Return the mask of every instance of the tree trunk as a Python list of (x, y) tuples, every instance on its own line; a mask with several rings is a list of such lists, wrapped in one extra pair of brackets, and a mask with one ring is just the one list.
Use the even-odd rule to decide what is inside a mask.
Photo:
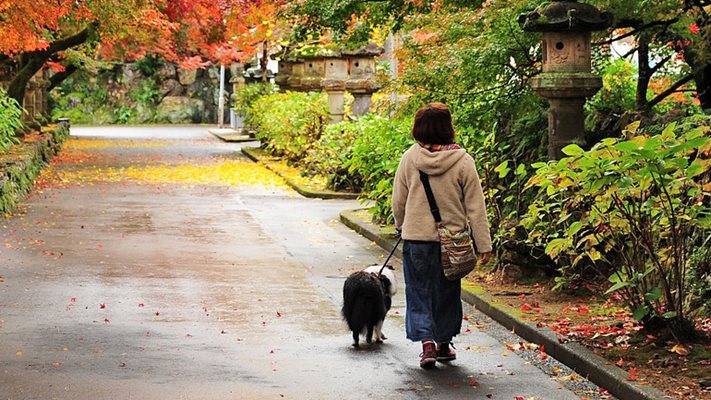
[(269, 82), (268, 81), (268, 42), (264, 40), (263, 44), (262, 55), (261, 63), (262, 77), (262, 81), (265, 83)]
[(53, 42), (44, 50), (30, 52), (18, 55), (16, 58), (22, 60), (19, 72), (11, 79), (7, 91), (9, 96), (16, 100), (22, 105), (27, 85), (30, 80), (55, 53), (82, 44), (88, 39), (90, 32), (95, 27), (91, 25), (75, 35)]
[(50, 84), (47, 91), (50, 91), (59, 85), (70, 76), (79, 69), (76, 65), (71, 64), (66, 67), (65, 71), (54, 74), (50, 79)]
[(649, 65), (650, 61), (649, 54), (649, 36), (643, 33), (638, 36), (638, 77), (635, 106), (636, 110), (643, 110), (647, 108), (648, 101), (647, 96), (649, 84), (653, 73), (651, 66)]
[(711, 65), (705, 63), (705, 65), (695, 68), (694, 75), (694, 81), (696, 85), (697, 97), (700, 101), (700, 105), (706, 114), (711, 114)]
[(10, 82), (7, 91), (9, 97), (14, 98), (21, 106), (23, 103), (27, 85), (32, 78), (42, 67), (48, 59), (49, 55), (27, 54), (25, 60), (26, 61), (18, 73), (13, 78)]

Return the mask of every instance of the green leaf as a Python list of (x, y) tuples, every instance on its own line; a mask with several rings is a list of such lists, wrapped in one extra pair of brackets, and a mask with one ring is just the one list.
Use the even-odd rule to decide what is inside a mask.
[(668, 311), (670, 312), (666, 312), (661, 315), (663, 318), (668, 319), (675, 318), (677, 315), (678, 314), (674, 311)]
[(571, 236), (575, 235), (578, 231), (579, 232), (583, 225), (581, 222), (577, 221), (573, 223), (572, 223), (568, 229), (568, 235)]
[(656, 287), (644, 294), (645, 299), (651, 302), (658, 300), (661, 296), (662, 292), (660, 287)]
[(705, 172), (705, 170), (703, 161), (696, 159), (689, 166), (686, 172), (686, 177), (688, 178), (692, 178), (701, 174)]
[(611, 287), (605, 292), (606, 295), (614, 292), (623, 288), (631, 286), (631, 283), (627, 281), (622, 281), (615, 284)]
[(624, 141), (626, 142), (621, 142), (616, 144), (614, 147), (618, 150), (625, 152), (639, 151), (639, 147), (637, 144), (630, 141)]
[(632, 315), (635, 320), (640, 320), (650, 313), (648, 309), (645, 305), (641, 305), (634, 310), (633, 315)]
[(498, 172), (500, 178), (502, 179), (506, 177), (510, 171), (510, 169), (508, 166), (509, 161), (507, 160), (500, 164), (495, 168), (494, 169), (495, 172)]
[(584, 153), (584, 151), (581, 147), (576, 144), (571, 144), (567, 146), (565, 146), (562, 150), (562, 151), (565, 155), (572, 156), (576, 156), (580, 155)]
[(520, 177), (525, 176), (527, 173), (526, 169), (525, 164), (519, 164), (515, 172), (516, 175)]

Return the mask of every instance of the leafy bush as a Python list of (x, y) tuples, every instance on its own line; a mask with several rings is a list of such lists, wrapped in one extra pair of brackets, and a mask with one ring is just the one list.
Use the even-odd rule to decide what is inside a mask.
[(696, 275), (703, 264), (708, 268), (709, 259), (696, 251), (711, 242), (711, 204), (709, 200), (711, 160), (711, 130), (707, 124), (699, 127), (693, 123), (668, 125), (661, 134), (653, 136), (637, 135), (638, 123), (631, 125), (625, 133), (633, 137), (629, 140), (605, 139), (586, 152), (576, 145), (570, 145), (563, 149), (568, 157), (556, 162), (533, 164), (537, 170), (526, 186), (537, 190), (537, 199), (533, 202), (523, 223), (529, 230), (531, 240), (536, 244), (545, 246), (546, 253), (563, 265), (563, 273), (569, 276), (585, 264), (603, 274), (608, 274), (601, 266), (607, 265), (613, 272), (608, 276), (612, 285), (607, 293), (619, 296), (629, 304), (635, 318), (642, 320), (648, 327), (664, 322), (680, 340), (688, 338), (693, 332), (687, 318), (692, 303), (689, 276)]
[(333, 190), (344, 190), (354, 192), (359, 191), (362, 186), (362, 179), (358, 170), (350, 171), (346, 166), (346, 162), (351, 159), (353, 147), (357, 139), (362, 133), (362, 123), (354, 123), (346, 120), (326, 127), (319, 141), (315, 143), (312, 150), (303, 162), (308, 173), (314, 175), (318, 175), (326, 177), (328, 181), (328, 187)]
[(276, 93), (277, 91), (277, 86), (270, 83), (256, 83), (252, 84), (248, 84), (241, 87), (232, 94), (233, 106), (236, 112), (246, 116), (249, 124), (250, 110), (253, 105), (260, 97)]
[(16, 100), (9, 97), (4, 89), (0, 88), (0, 152), (5, 152), (11, 145), (20, 142), (16, 137), (16, 131), (24, 126), (21, 121), (22, 109)]
[(309, 93), (288, 92), (273, 94), (259, 97), (249, 109), (250, 119), (256, 131), (256, 137), (261, 140), (265, 148), (276, 155), (285, 157), (292, 162), (296, 162), (306, 157), (309, 152), (320, 138), (329, 118), (328, 106), (325, 95), (320, 93)]
[(413, 142), (410, 132), (413, 124), (412, 119), (392, 119), (376, 115), (368, 115), (358, 120), (355, 127), (359, 131), (353, 144), (350, 158), (345, 161), (344, 165), (350, 175), (358, 175), (362, 183), (362, 201), (374, 202), (371, 211), (375, 221), (383, 223), (392, 223), (391, 199), (394, 176), (403, 153)]

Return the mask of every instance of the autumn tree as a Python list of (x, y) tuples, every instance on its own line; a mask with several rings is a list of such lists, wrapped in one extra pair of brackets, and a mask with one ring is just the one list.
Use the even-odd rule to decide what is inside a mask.
[(3, 34), (0, 38), (0, 62), (14, 71), (9, 78), (8, 94), (21, 103), (28, 81), (45, 65), (53, 67), (57, 73), (52, 84), (56, 85), (80, 66), (82, 60), (94, 58), (129, 61), (138, 60), (149, 54), (192, 68), (201, 67), (212, 61), (227, 63), (239, 58), (243, 55), (239, 48), (227, 43), (225, 20), (232, 15), (239, 15), (257, 2), (249, 0), (176, 0), (172, 1), (156, 0), (53, 0), (23, 1), (13, 2), (0, 2), (0, 30)]
[(140, 0), (87, 0), (83, 1), (63, 0), (38, 0), (26, 1), (0, 2), (0, 33), (0, 63), (5, 65), (7, 69), (14, 71), (10, 76), (8, 87), (8, 95), (22, 104), (27, 83), (50, 59), (61, 52), (88, 42), (97, 42), (102, 35), (109, 36), (118, 34), (151, 9), (152, 5)]
[(240, 49), (240, 58), (243, 62), (261, 52), (260, 64), (263, 82), (267, 82), (267, 65), (270, 55), (279, 45), (289, 28), (289, 25), (279, 12), (287, 1), (281, 0), (259, 0), (251, 1), (243, 0), (235, 3), (227, 18), (227, 32), (230, 44), (236, 48)]
[[(625, 58), (635, 58), (638, 69), (635, 108), (640, 111), (648, 111), (672, 95), (686, 91), (696, 91), (698, 100), (703, 110), (711, 109), (711, 46), (710, 38), (711, 28), (707, 8), (711, 3), (707, 1), (679, 0), (663, 0), (651, 2), (620, 0), (600, 0), (591, 2), (599, 7), (612, 12), (615, 16), (615, 25), (605, 37), (597, 41), (596, 45), (605, 46), (630, 38), (634, 38), (634, 45), (626, 54), (620, 55)], [(661, 76), (668, 77), (666, 86), (651, 94), (650, 83)]]

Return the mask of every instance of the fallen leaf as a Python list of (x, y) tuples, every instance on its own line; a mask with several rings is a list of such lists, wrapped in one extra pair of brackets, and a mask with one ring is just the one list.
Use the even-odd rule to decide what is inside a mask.
[(672, 347), (669, 351), (675, 353), (679, 355), (685, 356), (690, 354), (690, 350), (688, 347), (681, 344), (677, 344)]

